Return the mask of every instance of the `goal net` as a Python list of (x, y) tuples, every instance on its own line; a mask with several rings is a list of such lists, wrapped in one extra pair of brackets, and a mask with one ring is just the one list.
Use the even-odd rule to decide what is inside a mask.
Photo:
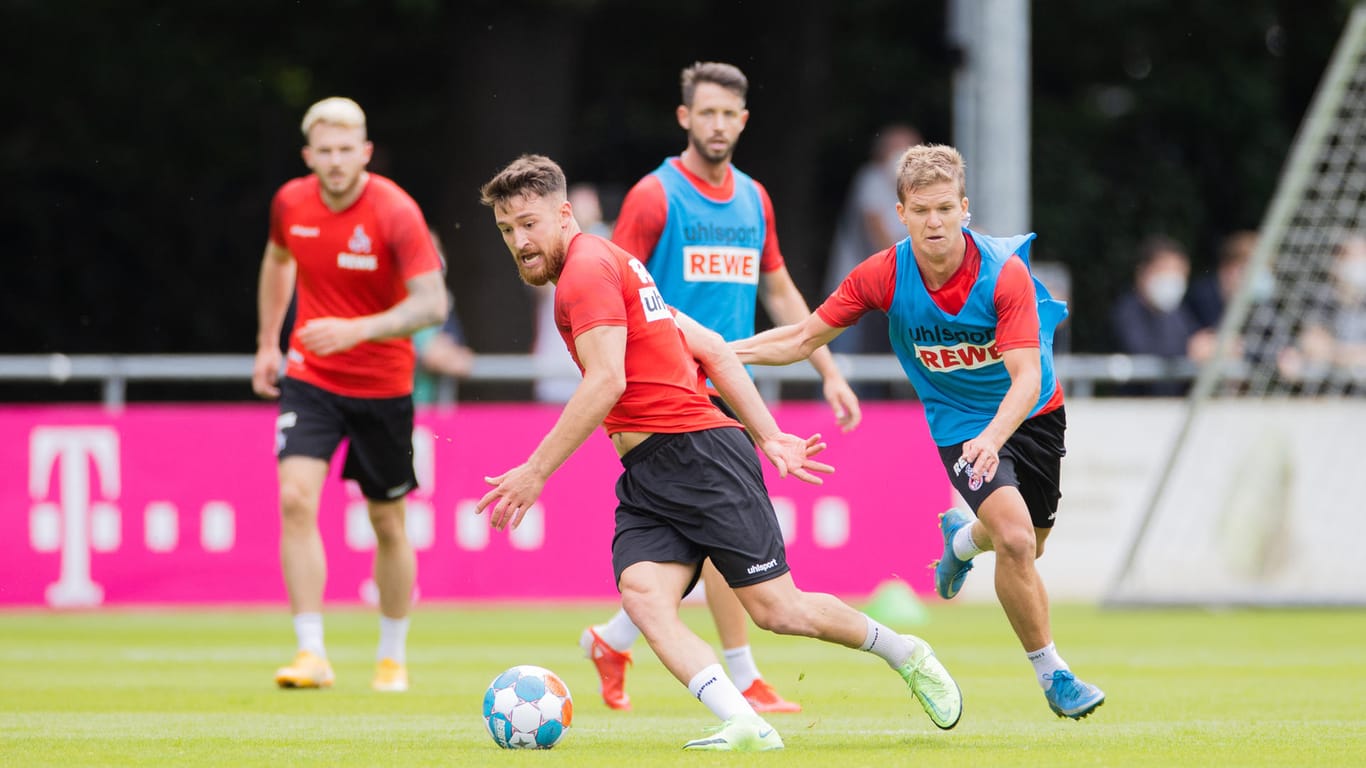
[(1366, 557), (1359, 545), (1366, 537), (1366, 301), (1366, 142), (1366, 5), (1359, 5), (1352, 14), (1297, 135), (1241, 282), (1222, 319), (1214, 362), (1202, 367), (1189, 398), (1182, 425), (1117, 569), (1105, 602), (1112, 605), (1366, 604)]

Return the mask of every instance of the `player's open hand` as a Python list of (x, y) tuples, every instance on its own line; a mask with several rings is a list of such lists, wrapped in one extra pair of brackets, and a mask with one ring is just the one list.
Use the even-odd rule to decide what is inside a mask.
[(857, 396), (846, 380), (840, 377), (834, 377), (823, 384), (823, 394), (825, 399), (831, 406), (837, 422), (843, 432), (848, 432), (856, 428), (861, 421), (861, 413), (860, 404)]
[(819, 433), (804, 440), (798, 436), (786, 433), (780, 433), (762, 441), (759, 446), (766, 456), (779, 472), (781, 478), (790, 475), (805, 482), (817, 485), (823, 484), (823, 479), (812, 473), (831, 474), (834, 470), (833, 466), (810, 459), (827, 448)]
[(516, 528), (539, 496), (547, 480), (528, 465), (523, 464), (495, 477), (484, 477), (485, 482), (494, 487), (481, 498), (476, 506), (476, 512), (481, 513), (492, 504), (488, 522), (495, 530), (502, 530), (510, 524), (512, 528)]
[(365, 340), (364, 327), (358, 318), (320, 317), (308, 321), (298, 332), (299, 341), (305, 348), (317, 355), (326, 356), (346, 351)]

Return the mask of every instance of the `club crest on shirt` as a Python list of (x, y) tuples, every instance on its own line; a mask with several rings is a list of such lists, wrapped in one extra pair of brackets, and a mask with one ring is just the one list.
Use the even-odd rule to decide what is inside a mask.
[(357, 225), (350, 238), (347, 245), (349, 251), (356, 253), (369, 253), (373, 244), (371, 239), (364, 230), (363, 225)]
[(365, 233), (363, 225), (357, 225), (354, 230), (347, 244), (348, 251), (339, 252), (337, 258), (337, 266), (341, 269), (359, 271), (376, 271), (378, 267), (378, 258), (369, 252), (372, 247), (372, 239)]

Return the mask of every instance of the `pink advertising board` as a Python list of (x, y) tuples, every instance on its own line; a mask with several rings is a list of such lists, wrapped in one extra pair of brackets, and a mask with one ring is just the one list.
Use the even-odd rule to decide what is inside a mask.
[[(278, 521), (273, 443), (275, 408), (268, 404), (135, 405), (116, 413), (86, 405), (0, 407), (0, 606), (85, 608), (104, 605), (284, 603), (285, 597), (277, 556)], [(520, 463), (554, 422), (559, 408), (532, 404), (461, 404), (457, 409), (420, 412), (414, 440), (415, 461), (422, 488), (409, 497), (408, 530), (419, 556), (418, 599), (451, 600), (609, 599), (616, 596), (609, 557), (619, 460), (601, 430), (551, 478), (538, 505), (516, 532), (492, 531), (472, 507), (487, 489), (482, 479)], [(928, 563), (940, 553), (936, 519), (951, 495), (917, 403), (868, 403), (862, 427), (841, 435), (823, 403), (790, 403), (775, 409), (783, 428), (798, 434), (823, 433), (831, 446), (822, 457), (838, 469), (821, 487), (781, 478), (765, 464), (796, 581), (800, 587), (851, 596), (865, 596), (884, 580), (900, 576), (922, 594), (933, 591)], [(350, 602), (372, 600), (369, 577), (373, 537), (358, 489), (338, 478), (339, 460), (323, 494), (320, 522), (329, 563), (328, 600)]]

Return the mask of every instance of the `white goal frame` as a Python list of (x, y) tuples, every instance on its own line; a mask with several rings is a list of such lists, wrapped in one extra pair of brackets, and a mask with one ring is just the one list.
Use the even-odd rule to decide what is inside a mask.
[[(1242, 285), (1230, 301), (1220, 325), (1213, 362), (1201, 368), (1187, 400), (1185, 414), (1102, 603), (1111, 606), (1200, 605), (1366, 605), (1366, 557), (1359, 548), (1366, 535), (1366, 467), (1366, 390), (1359, 382), (1336, 388), (1289, 386), (1278, 379), (1274, 362), (1242, 360), (1238, 350), (1267, 328), (1254, 329), (1253, 281), (1255, 273), (1272, 274), (1283, 287), (1292, 268), (1302, 269), (1295, 280), (1323, 279), (1302, 266), (1307, 254), (1326, 265), (1334, 240), (1346, 232), (1366, 233), (1366, 77), (1366, 4), (1356, 5), (1296, 137), (1265, 218)], [(1283, 314), (1273, 318), (1278, 332), (1297, 323)], [(1281, 305), (1256, 311), (1286, 313), (1294, 308)], [(1340, 173), (1344, 152), (1351, 179)]]

